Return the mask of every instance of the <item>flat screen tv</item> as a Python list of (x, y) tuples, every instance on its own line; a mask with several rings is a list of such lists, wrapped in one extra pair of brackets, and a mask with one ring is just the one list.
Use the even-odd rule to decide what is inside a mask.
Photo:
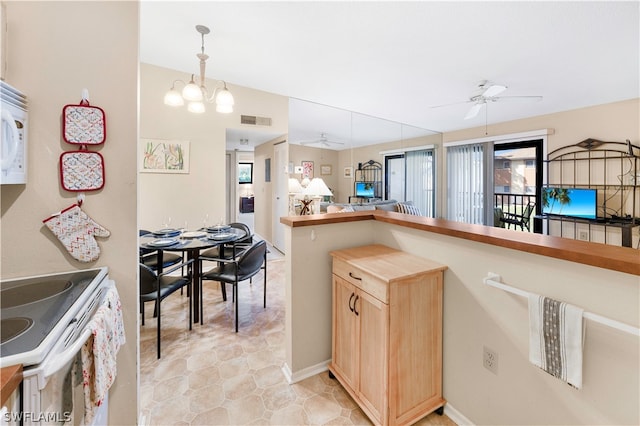
[(596, 189), (571, 188), (548, 187), (542, 189), (542, 205), (543, 203), (542, 213), (548, 215), (568, 216), (587, 219), (596, 219), (597, 215), (597, 193)]
[(356, 182), (356, 191), (355, 195), (359, 197), (367, 198), (371, 198), (375, 196), (374, 191), (374, 184), (370, 182)]

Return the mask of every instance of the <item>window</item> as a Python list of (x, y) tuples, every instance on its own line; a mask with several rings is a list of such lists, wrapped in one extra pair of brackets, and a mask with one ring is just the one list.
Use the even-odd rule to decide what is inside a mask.
[(526, 160), (525, 165), (526, 168), (535, 168), (535, 161), (533, 160)]
[(504, 161), (502, 167), (504, 169), (510, 169), (511, 167), (511, 162), (509, 161)]
[(253, 180), (253, 163), (238, 163), (238, 184), (251, 184)]

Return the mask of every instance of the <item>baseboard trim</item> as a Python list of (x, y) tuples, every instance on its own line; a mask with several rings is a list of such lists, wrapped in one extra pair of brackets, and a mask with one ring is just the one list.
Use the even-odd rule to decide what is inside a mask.
[(467, 418), (459, 411), (449, 403), (447, 402), (444, 407), (444, 413), (455, 423), (460, 426), (474, 426), (474, 423)]
[(331, 360), (328, 360), (306, 368), (293, 373), (287, 363), (283, 364), (282, 371), (289, 384), (293, 384), (328, 370), (328, 366)]

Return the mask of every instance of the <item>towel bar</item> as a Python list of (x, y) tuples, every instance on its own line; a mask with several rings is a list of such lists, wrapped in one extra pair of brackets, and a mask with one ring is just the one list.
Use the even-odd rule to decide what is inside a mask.
[[(634, 327), (624, 323), (589, 312), (584, 312), (582, 317), (597, 322), (630, 334), (640, 337), (640, 328)], [(505, 284), (500, 281), (501, 277), (497, 274), (489, 273), (487, 277), (483, 279), (484, 284), (497, 288), (522, 297), (529, 298), (530, 293)]]

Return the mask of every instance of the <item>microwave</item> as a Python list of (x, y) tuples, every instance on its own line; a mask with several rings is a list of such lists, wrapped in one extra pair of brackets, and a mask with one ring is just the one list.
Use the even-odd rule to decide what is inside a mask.
[(21, 92), (5, 82), (0, 80), (0, 112), (1, 116), (0, 137), (0, 184), (27, 184), (27, 127), (28, 117), (27, 98)]

